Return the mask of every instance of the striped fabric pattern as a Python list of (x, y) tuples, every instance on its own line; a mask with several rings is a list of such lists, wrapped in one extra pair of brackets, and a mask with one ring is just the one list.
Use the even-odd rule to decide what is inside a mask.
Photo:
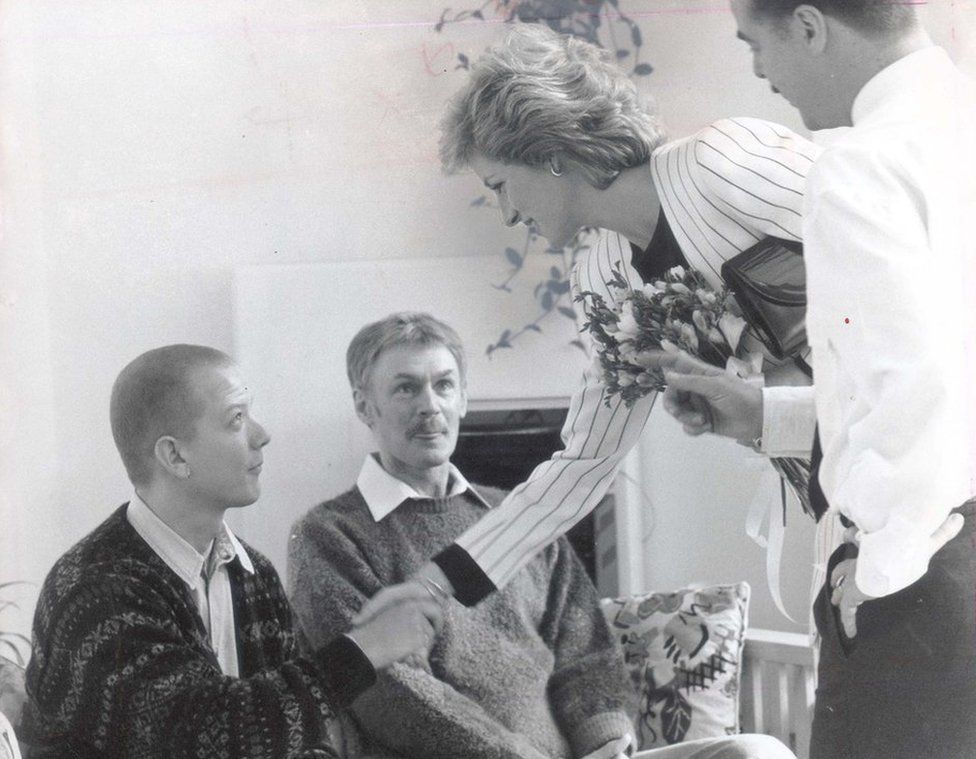
[(721, 286), (720, 270), (722, 263), (769, 235), (799, 242), (802, 237), (802, 207), (805, 178), (819, 152), (819, 148), (783, 127), (756, 119), (728, 119), (713, 124), (692, 137), (669, 144), (656, 153), (652, 161), (652, 174), (666, 215), (690, 265), (703, 273), (713, 287)]
[[(661, 207), (689, 264), (703, 273), (714, 287), (721, 287), (720, 264), (768, 236), (800, 240), (805, 177), (819, 153), (818, 147), (782, 126), (756, 119), (740, 118), (718, 121), (688, 138), (666, 144), (656, 151), (650, 162), (650, 175), (661, 201)], [(536, 468), (525, 483), (515, 488), (504, 502), (462, 535), (456, 544), (468, 554), (496, 588), (501, 587), (543, 547), (569, 529), (593, 509), (607, 491), (618, 464), (638, 440), (657, 397), (652, 393), (628, 409), (618, 398), (604, 404), (604, 387), (596, 360), (585, 371), (580, 387), (572, 400), (562, 435), (566, 448)], [(578, 263), (572, 278), (573, 294), (591, 290), (614, 303), (606, 283), (615, 265), (632, 285), (642, 281), (631, 265), (630, 243), (616, 232), (604, 232), (596, 246)]]

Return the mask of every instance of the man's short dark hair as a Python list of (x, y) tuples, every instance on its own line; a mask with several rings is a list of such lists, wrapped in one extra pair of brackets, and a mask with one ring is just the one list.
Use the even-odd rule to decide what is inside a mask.
[(121, 371), (113, 386), (110, 404), (110, 418), (113, 437), (131, 482), (136, 485), (147, 485), (152, 477), (155, 442), (163, 435), (192, 439), (195, 422), (203, 412), (202, 399), (191, 391), (191, 380), (197, 371), (206, 367), (225, 367), (233, 365), (232, 359), (221, 351), (206, 346), (177, 344), (151, 350), (138, 356)]
[(794, 0), (751, 0), (751, 8), (754, 15), (760, 17), (782, 18), (790, 14), (800, 5), (810, 5), (817, 8), (825, 15), (832, 16), (864, 34), (879, 35), (902, 32), (912, 27), (916, 21), (915, 4), (909, 0), (808, 0), (801, 2)]

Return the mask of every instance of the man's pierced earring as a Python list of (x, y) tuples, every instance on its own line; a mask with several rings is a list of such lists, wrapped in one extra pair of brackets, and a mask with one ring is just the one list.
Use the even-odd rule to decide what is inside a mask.
[(191, 475), (191, 471), (189, 465), (185, 465), (185, 479), (189, 479)]
[(551, 174), (555, 177), (560, 177), (564, 174), (562, 170), (557, 170), (554, 163), (550, 163), (550, 168)]

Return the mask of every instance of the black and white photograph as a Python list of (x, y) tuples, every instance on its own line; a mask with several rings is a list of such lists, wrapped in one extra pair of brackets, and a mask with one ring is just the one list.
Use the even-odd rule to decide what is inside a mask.
[(0, 759), (973, 759), (976, 755), (976, 157), (976, 0), (277, 0), (5, 0), (0, 3)]

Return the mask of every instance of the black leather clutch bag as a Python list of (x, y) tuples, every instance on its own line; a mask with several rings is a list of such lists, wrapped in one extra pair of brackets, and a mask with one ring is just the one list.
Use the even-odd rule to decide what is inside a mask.
[(772, 355), (779, 359), (796, 358), (806, 346), (805, 316), (806, 308), (805, 268), (803, 261), (803, 249), (800, 243), (769, 237), (725, 262), (721, 269), (722, 278), (733, 293), (742, 311), (743, 317)]

